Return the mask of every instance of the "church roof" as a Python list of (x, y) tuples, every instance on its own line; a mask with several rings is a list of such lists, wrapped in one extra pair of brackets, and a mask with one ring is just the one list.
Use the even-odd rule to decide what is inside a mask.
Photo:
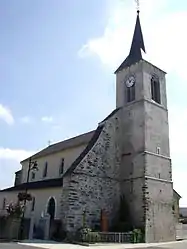
[(14, 191), (25, 190), (26, 188), (30, 190), (31, 189), (41, 189), (57, 187), (61, 187), (63, 184), (63, 179), (61, 176), (60, 178), (56, 178), (52, 179), (43, 180), (32, 182), (24, 183), (8, 188), (1, 190), (0, 191), (1, 192), (9, 192)]
[(139, 15), (139, 11), (137, 11), (137, 16), (135, 28), (133, 37), (131, 46), (129, 55), (127, 57), (115, 72), (116, 73), (124, 69), (125, 68), (130, 66), (143, 59), (142, 56), (141, 50), (143, 50), (145, 53), (145, 48), (144, 43), (142, 31), (140, 21)]
[[(42, 150), (32, 156), (32, 159), (36, 159), (50, 154), (56, 153), (69, 148), (78, 146), (79, 145), (84, 144), (89, 142), (93, 135), (95, 131), (95, 130), (88, 132), (80, 135), (63, 141), (53, 144)], [(21, 162), (21, 163), (27, 161), (29, 158), (26, 159)]]

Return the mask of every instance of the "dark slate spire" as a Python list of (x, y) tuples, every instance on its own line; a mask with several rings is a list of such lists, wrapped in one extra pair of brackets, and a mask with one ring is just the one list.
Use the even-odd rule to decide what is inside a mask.
[(142, 59), (141, 48), (145, 53), (145, 48), (144, 43), (142, 31), (140, 22), (139, 13), (139, 9), (137, 12), (137, 16), (135, 28), (133, 37), (131, 47), (130, 52), (128, 56), (120, 66), (115, 72), (116, 73), (120, 71), (126, 67), (128, 67), (137, 62), (141, 60)]

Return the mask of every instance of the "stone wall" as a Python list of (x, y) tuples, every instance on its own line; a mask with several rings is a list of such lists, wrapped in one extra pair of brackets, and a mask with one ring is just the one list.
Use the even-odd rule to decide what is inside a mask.
[(74, 231), (83, 226), (83, 212), (85, 211), (86, 224), (92, 228), (100, 224), (100, 215), (102, 209), (106, 211), (109, 221), (109, 225), (112, 225), (117, 215), (119, 207), (120, 195), (119, 172), (120, 159), (119, 140), (119, 120), (116, 114), (111, 117), (101, 124), (103, 128), (99, 137), (93, 147), (86, 155), (71, 174), (64, 178), (62, 198), (62, 219), (64, 226), (67, 231)]
[(144, 105), (145, 109), (145, 178), (145, 184), (147, 188), (145, 193), (146, 207), (146, 241), (149, 242), (170, 241), (175, 240), (175, 227), (174, 216), (172, 208), (173, 204), (173, 195), (172, 172), (169, 143), (169, 139), (168, 116), (167, 110), (162, 104), (161, 106), (151, 101), (145, 101)]
[(175, 240), (176, 236), (174, 217), (172, 208), (173, 202), (173, 187), (172, 182), (168, 182), (163, 180), (156, 179), (146, 178), (146, 185), (147, 189), (146, 196), (146, 226), (145, 228), (146, 242), (156, 242), (171, 241)]
[(20, 226), (21, 219), (17, 218), (9, 217), (0, 217), (0, 240), (3, 239), (10, 240), (15, 239), (17, 240), (18, 238)]
[(145, 157), (143, 153), (144, 149), (145, 140), (144, 107), (144, 102), (142, 101), (127, 104), (120, 112), (120, 129), (121, 135), (119, 140), (121, 149), (122, 159), (120, 167), (121, 186), (121, 190), (122, 194), (124, 194), (129, 206), (131, 218), (132, 225), (135, 227), (144, 227), (145, 220), (144, 209), (144, 201), (145, 163)]

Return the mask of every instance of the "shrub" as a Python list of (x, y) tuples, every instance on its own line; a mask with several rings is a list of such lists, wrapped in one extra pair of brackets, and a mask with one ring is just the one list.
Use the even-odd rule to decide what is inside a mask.
[(18, 202), (16, 203), (9, 203), (11, 204), (7, 205), (6, 210), (9, 216), (13, 217), (17, 217), (17, 218), (21, 217), (21, 216), (23, 212), (23, 205), (22, 205)]
[(100, 242), (101, 241), (101, 237), (99, 233), (97, 232), (88, 232), (87, 234), (83, 235), (83, 242), (92, 242), (90, 243)]
[(134, 229), (133, 232), (133, 243), (140, 243), (144, 242), (144, 237), (142, 232), (141, 229)]
[(83, 228), (81, 228), (77, 231), (76, 236), (77, 239), (82, 241), (83, 242), (87, 242), (92, 243), (99, 242), (101, 241), (101, 237), (99, 233), (100, 232), (93, 232), (92, 229), (91, 229), (87, 227)]

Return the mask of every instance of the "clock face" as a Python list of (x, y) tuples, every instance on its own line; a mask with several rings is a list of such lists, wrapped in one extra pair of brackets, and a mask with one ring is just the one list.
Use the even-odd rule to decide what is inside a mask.
[(132, 87), (135, 83), (135, 77), (134, 76), (130, 76), (126, 81), (126, 86), (128, 87)]

